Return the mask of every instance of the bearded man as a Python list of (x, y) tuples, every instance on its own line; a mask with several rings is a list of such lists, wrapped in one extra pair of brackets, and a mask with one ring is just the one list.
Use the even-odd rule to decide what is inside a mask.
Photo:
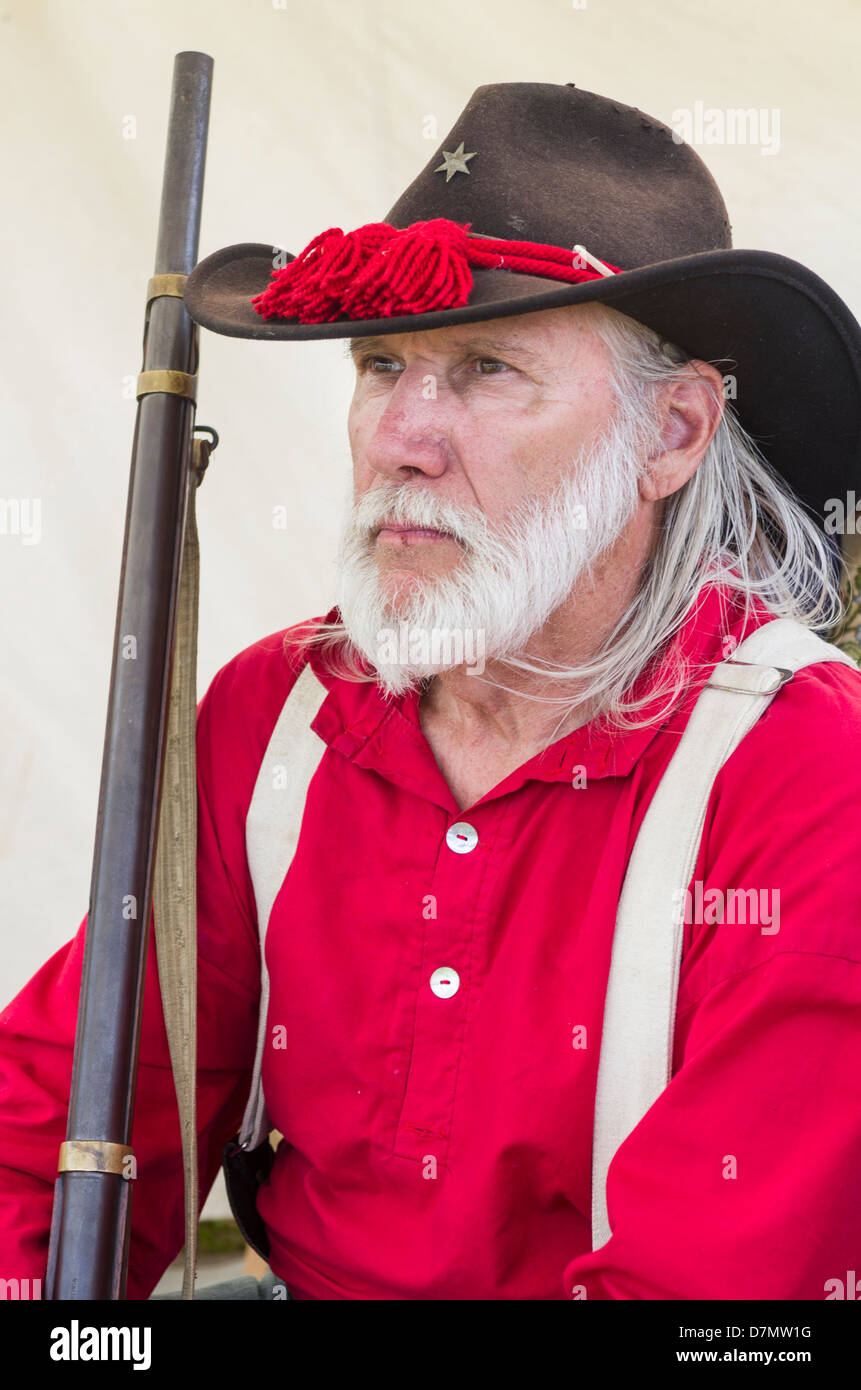
[[(827, 500), (850, 486), (858, 460), (860, 330), (841, 301), (810, 271), (772, 253), (732, 250), (723, 200), (701, 160), (658, 121), (572, 86), (521, 83), (479, 87), (441, 148), (381, 224), (323, 234), (295, 258), (249, 243), (202, 260), (185, 289), (191, 317), (217, 332), (267, 339), (345, 337), (357, 371), (349, 418), (354, 495), (340, 550), (338, 603), (325, 615), (251, 645), (217, 674), (198, 710), (199, 1139), (204, 1193), (241, 1118), (257, 1053), (268, 1121), (284, 1136), (251, 1205), (273, 1273), (295, 1299), (823, 1299), (857, 1262), (861, 1228), (856, 1179), (861, 1152), (861, 926), (856, 879), (861, 680), (829, 642), (841, 612), (839, 555), (821, 524)], [(5, 1011), (2, 1062), (18, 1118), (3, 1117), (3, 1264), (42, 1273), (80, 978), (83, 928)], [(181, 1167), (164, 1030), (151, 953), (134, 1140), (141, 1178), (133, 1209), (130, 1292), (146, 1299), (182, 1242)], [(250, 809), (269, 774), (276, 731), (307, 672), (320, 694), (299, 732), (316, 747), (291, 854), (264, 906)], [(669, 1028), (649, 1010), (650, 927), (675, 839), (688, 848)], [(598, 1179), (599, 1119), (627, 1104), (606, 1080), (621, 1035), (623, 1089), (664, 1031), (667, 1075), (615, 1141)], [(715, 711), (753, 704), (748, 725), (715, 755)], [(620, 1010), (611, 980), (632, 939), (638, 967)], [(782, 619), (765, 666), (733, 654)], [(262, 991), (258, 931), (265, 939), (268, 1009)], [(694, 788), (698, 760), (707, 769), (701, 810)], [(672, 817), (657, 794), (679, 784)]]

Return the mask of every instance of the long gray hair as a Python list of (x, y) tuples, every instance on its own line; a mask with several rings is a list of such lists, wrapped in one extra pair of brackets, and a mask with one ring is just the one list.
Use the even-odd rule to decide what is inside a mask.
[[(741, 425), (730, 402), (726, 401), (719, 425), (698, 467), (688, 481), (664, 502), (658, 538), (630, 604), (591, 659), (574, 667), (513, 653), (493, 664), (544, 677), (543, 690), (517, 693), (561, 708), (560, 728), (576, 707), (622, 730), (649, 726), (663, 719), (700, 670), (671, 642), (690, 614), (705, 583), (720, 585), (726, 594), (726, 605), (741, 598), (744, 631), (757, 600), (776, 616), (792, 618), (815, 631), (828, 633), (845, 614), (843, 563), (839, 555)], [(637, 442), (637, 456), (644, 462), (662, 448), (658, 396), (664, 384), (689, 371), (689, 355), (640, 323), (610, 308), (593, 304), (576, 308), (608, 350), (615, 401), (614, 426), (622, 438)], [(323, 623), (288, 639), (296, 646), (320, 646), (330, 669), (347, 680), (374, 681), (375, 673), (351, 643), (342, 622)], [(649, 688), (637, 696), (631, 689), (661, 652)]]

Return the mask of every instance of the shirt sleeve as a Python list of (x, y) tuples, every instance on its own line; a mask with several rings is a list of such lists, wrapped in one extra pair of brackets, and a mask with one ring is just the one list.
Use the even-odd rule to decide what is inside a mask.
[[(612, 1237), (602, 1248), (571, 1260), (562, 1277), (567, 1296), (586, 1299), (824, 1300), (857, 1269), (861, 1238), (861, 906), (856, 885), (861, 823), (861, 705), (858, 676), (846, 668), (818, 666), (799, 674), (727, 762), (712, 792), (691, 895), (700, 880), (703, 908), (686, 929), (670, 1083), (615, 1155), (608, 1173), (607, 1198)], [(729, 913), (730, 891), (754, 889), (762, 912), (755, 914), (749, 894), (745, 910)]]
[[(259, 946), (242, 839), (242, 795), (234, 795), (236, 769), (215, 754), (225, 753), (220, 736), (223, 719), (214, 713), (223, 672), (218, 674), (197, 708), (198, 854), (198, 1025), (197, 1090), (200, 1191), (202, 1203), (219, 1170), (222, 1145), (237, 1131), (249, 1088), (256, 1038), (260, 977)], [(73, 939), (50, 959), (0, 1015), (0, 1277), (44, 1279), (59, 1148), (65, 1133), (84, 944), (86, 917)], [(128, 1298), (146, 1299), (184, 1242), (183, 1177), (179, 1121), (161, 1004), (151, 915), (132, 1144), (138, 1170), (132, 1197)], [(232, 797), (233, 813), (215, 812)]]

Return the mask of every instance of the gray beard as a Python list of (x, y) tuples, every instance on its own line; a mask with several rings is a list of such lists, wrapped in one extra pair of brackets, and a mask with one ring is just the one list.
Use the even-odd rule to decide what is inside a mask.
[[(482, 512), (458, 507), (436, 496), (428, 485), (384, 483), (368, 490), (354, 506), (342, 533), (338, 555), (338, 605), (348, 638), (376, 672), (381, 690), (395, 697), (417, 687), (439, 672), (462, 665), (480, 675), (486, 661), (523, 656), (527, 643), (569, 596), (575, 584), (615, 542), (636, 509), (638, 500), (636, 447), (614, 424), (598, 442), (579, 457), (547, 499), (525, 502), (497, 526), (491, 526)], [(383, 520), (450, 531), (464, 552), (448, 575), (423, 578), (417, 572), (388, 599), (382, 592), (381, 573), (374, 555), (374, 532)]]

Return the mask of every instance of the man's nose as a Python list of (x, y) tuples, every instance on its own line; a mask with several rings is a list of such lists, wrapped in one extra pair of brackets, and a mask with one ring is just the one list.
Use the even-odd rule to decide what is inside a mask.
[(364, 451), (367, 464), (380, 474), (401, 480), (418, 472), (431, 476), (439, 476), (444, 472), (452, 456), (450, 425), (446, 404), (436, 396), (436, 380), (425, 373), (413, 375), (406, 370), (392, 389)]

